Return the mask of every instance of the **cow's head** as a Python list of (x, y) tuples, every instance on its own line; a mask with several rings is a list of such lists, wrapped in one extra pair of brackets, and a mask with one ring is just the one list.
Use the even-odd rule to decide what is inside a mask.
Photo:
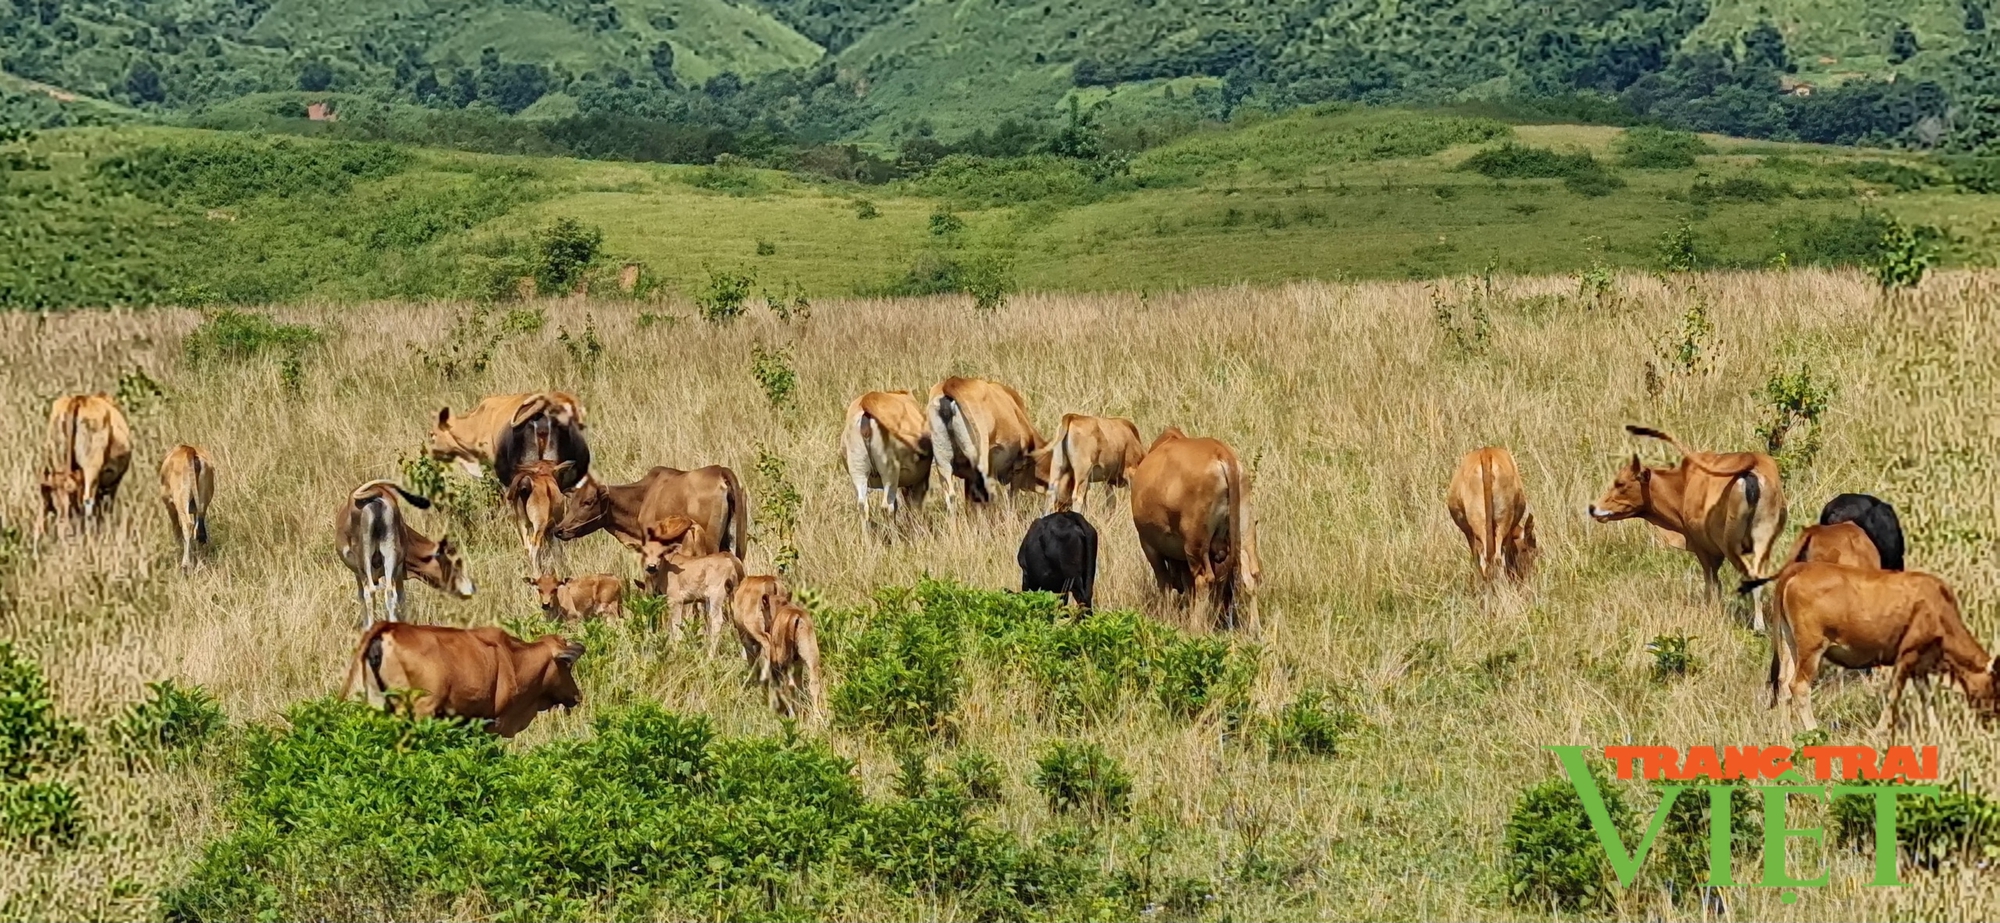
[(452, 430), (453, 415), (449, 407), (444, 407), (439, 410), (436, 422), (430, 434), (427, 448), (431, 457), (443, 461), (471, 457), (476, 454), (470, 447), (464, 444)]
[(542, 693), (536, 710), (541, 711), (560, 706), (567, 711), (580, 703), (581, 693), (573, 674), (574, 665), (586, 649), (581, 645), (556, 635), (544, 635), (535, 643), (549, 655), (548, 665), (542, 677)]
[(433, 551), (420, 562), (420, 567), (415, 569), (419, 575), (438, 588), (461, 598), (469, 598), (475, 593), (475, 586), (459, 548), (447, 536), (438, 540)]
[(80, 471), (73, 468), (60, 471), (44, 469), (38, 482), (45, 513), (59, 517), (74, 516), (80, 508), (83, 490), (83, 478)]
[(556, 610), (559, 590), (569, 581), (549, 574), (542, 574), (537, 576), (524, 577), (524, 582), (536, 589), (540, 604), (545, 611), (552, 612)]
[(1640, 515), (1648, 506), (1648, 492), (1651, 472), (1635, 453), (1619, 470), (1607, 491), (1589, 510), (1589, 516), (1600, 522), (1618, 521)]
[(641, 549), (643, 568), (649, 577), (655, 577), (663, 571), (680, 570), (676, 560), (687, 546), (697, 541), (701, 533), (700, 527), (687, 517), (673, 516), (661, 523), (646, 525)]
[(608, 494), (594, 476), (586, 476), (567, 496), (564, 502), (564, 515), (554, 530), (555, 537), (565, 541), (572, 540), (606, 525), (611, 506)]
[(1509, 570), (1517, 578), (1524, 577), (1531, 572), (1539, 555), (1539, 549), (1536, 533), (1534, 516), (1532, 512), (1527, 512), (1515, 527), (1507, 548)]
[(1969, 704), (1976, 710), (1983, 721), (1989, 723), (2000, 717), (2000, 656), (1992, 657), (1983, 671), (1969, 674), (1960, 678)]

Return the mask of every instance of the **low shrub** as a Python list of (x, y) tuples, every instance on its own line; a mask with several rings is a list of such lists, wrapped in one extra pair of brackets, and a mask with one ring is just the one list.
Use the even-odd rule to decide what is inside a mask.
[(1308, 689), (1261, 724), (1260, 732), (1272, 757), (1288, 758), (1306, 755), (1335, 756), (1343, 742), (1361, 726), (1361, 718), (1353, 711), (1342, 706), (1336, 698), (1320, 690)]
[(602, 249), (603, 234), (601, 229), (569, 217), (563, 217), (536, 232), (533, 239), (535, 259), (532, 273), (540, 293), (553, 295), (566, 294), (573, 290), (585, 272), (597, 259)]
[(708, 272), (709, 277), (706, 287), (694, 297), (700, 317), (712, 324), (726, 324), (743, 315), (746, 310), (745, 303), (750, 294), (755, 278), (748, 274), (710, 268)]
[(1682, 632), (1671, 635), (1659, 635), (1647, 644), (1645, 649), (1653, 658), (1653, 677), (1656, 681), (1663, 682), (1688, 675), (1698, 667), (1698, 660), (1691, 648), (1693, 638)]
[(1926, 188), (1937, 183), (1940, 179), (1927, 171), (1897, 162), (1874, 160), (1861, 160), (1843, 164), (1841, 170), (1851, 176), (1865, 182), (1892, 187), (1900, 192), (1911, 192)]
[(1680, 169), (1695, 166), (1698, 156), (1715, 153), (1714, 148), (1693, 133), (1650, 126), (1639, 126), (1627, 130), (1613, 142), (1613, 151), (1619, 155), (1620, 166), (1641, 169)]
[(1474, 171), (1493, 179), (1560, 179), (1582, 173), (1603, 171), (1601, 166), (1589, 152), (1561, 153), (1551, 150), (1508, 142), (1499, 146), (1477, 152), (1460, 165), (1460, 169)]
[(183, 687), (171, 680), (147, 684), (148, 698), (129, 706), (109, 727), (110, 737), (118, 743), (128, 763), (138, 763), (156, 755), (174, 760), (198, 753), (213, 737), (227, 726), (226, 716), (214, 698), (200, 686)]
[[(1945, 862), (1959, 862), (1982, 867), (2000, 856), (2000, 802), (1964, 784), (1945, 787), (1936, 797), (1916, 794), (1896, 796), (1898, 848), (1906, 860), (1930, 870)], [(1832, 799), (1831, 813), (1839, 841), (1859, 850), (1874, 849), (1875, 798), (1871, 795), (1844, 795)]]
[(920, 606), (917, 595), (909, 590), (887, 589), (877, 592), (874, 608), (859, 631), (841, 641), (833, 658), (842, 679), (831, 695), (832, 712), (839, 723), (883, 732), (904, 728), (926, 733), (940, 733), (949, 727), (963, 689), (962, 644), (954, 611), (947, 607)]
[(1050, 810), (1056, 814), (1082, 813), (1099, 820), (1123, 816), (1127, 813), (1132, 785), (1130, 775), (1118, 762), (1093, 743), (1058, 740), (1049, 745), (1038, 759), (1033, 785), (1046, 799)]
[(6, 841), (23, 848), (34, 849), (74, 845), (84, 831), (84, 819), (80, 796), (73, 788), (60, 782), (16, 782), (0, 784), (0, 841)]
[[(1601, 909), (1610, 905), (1613, 881), (1608, 859), (1571, 781), (1558, 776), (1525, 790), (1513, 809), (1505, 828), (1503, 873), (1509, 899), (1523, 909), (1575, 912)], [(1608, 812), (1620, 833), (1631, 830), (1631, 817), (1622, 797), (1600, 776), (1596, 778)]]
[(998, 802), (1002, 799), (1004, 784), (1003, 769), (999, 763), (987, 754), (973, 749), (962, 753), (947, 766), (945, 772), (950, 784), (957, 787), (967, 799), (976, 802)]
[[(1681, 791), (1662, 828), (1656, 845), (1657, 865), (1648, 860), (1662, 881), (1670, 882), (1677, 894), (1694, 894), (1708, 879), (1709, 847), (1712, 807), (1710, 793), (1698, 787)], [(1762, 825), (1761, 820), (1762, 800), (1749, 786), (1733, 785), (1729, 795), (1731, 854), (1740, 855), (1756, 852), (1761, 846)], [(1718, 783), (1706, 777), (1698, 777), (1690, 785), (1712, 785)]]
[(20, 653), (8, 642), (0, 642), (0, 784), (21, 782), (39, 773), (64, 766), (76, 757), (85, 742), (84, 728), (57, 712), (45, 678), (38, 664)]
[(297, 355), (324, 341), (324, 333), (311, 325), (278, 323), (267, 315), (250, 311), (222, 310), (207, 315), (201, 325), (187, 335), (183, 341), (183, 350), (189, 362), (198, 366), (219, 362), (240, 362), (266, 354)]
[(1697, 181), (1688, 189), (1687, 198), (1690, 202), (1701, 205), (1725, 202), (1767, 204), (1790, 195), (1792, 191), (1789, 185), (1782, 183), (1771, 183), (1754, 177), (1738, 176), (1728, 178), (1719, 182)]

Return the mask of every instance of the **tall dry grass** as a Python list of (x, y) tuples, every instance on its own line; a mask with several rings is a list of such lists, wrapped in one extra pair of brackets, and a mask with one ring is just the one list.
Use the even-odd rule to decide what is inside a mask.
[[(1301, 285), (1140, 296), (1022, 295), (988, 318), (955, 299), (822, 302), (803, 328), (758, 315), (721, 329), (691, 319), (642, 325), (628, 304), (547, 303), (548, 329), (504, 343), (485, 375), (445, 382), (419, 362), (463, 305), (306, 306), (276, 313), (332, 331), (331, 344), (309, 356), (300, 395), (282, 395), (275, 360), (189, 369), (179, 343), (201, 318), (184, 310), (0, 316), (0, 492), (8, 524), (23, 531), (36, 505), (32, 469), (48, 401), (62, 391), (107, 389), (136, 366), (166, 384), (167, 399), (131, 415), (138, 450), (115, 523), (103, 538), (14, 549), (0, 631), (43, 663), (67, 713), (101, 721), (165, 676), (208, 686), (238, 722), (272, 722), (291, 702), (334, 690), (357, 633), (351, 580), (331, 552), (332, 507), (357, 482), (395, 475), (442, 404), (464, 409), (485, 393), (551, 387), (577, 392), (588, 404), (596, 471), (625, 480), (653, 465), (729, 464), (747, 476), (761, 446), (778, 455), (802, 494), (798, 580), (842, 604), (929, 573), (996, 588), (1015, 585), (1014, 551), (1038, 500), (947, 519), (938, 497), (888, 543), (864, 537), (838, 450), (843, 405), (867, 388), (924, 388), (949, 374), (980, 374), (1016, 385), (1045, 431), (1068, 410), (1131, 416), (1148, 436), (1171, 423), (1233, 443), (1253, 470), (1265, 579), (1259, 707), (1269, 709), (1311, 685), (1346, 687), (1372, 727), (1338, 759), (1277, 764), (1209, 728), (1140, 715), (1086, 732), (1134, 769), (1136, 814), (1175, 826), (1168, 872), (1227, 880), (1219, 911), (1250, 918), (1511, 917), (1496, 876), (1504, 821), (1518, 791), (1554, 771), (1544, 744), (1791, 742), (1794, 729), (1762, 705), (1767, 645), (1703, 597), (1693, 559), (1658, 545), (1641, 523), (1590, 524), (1583, 512), (1629, 452), (1667, 461), (1664, 447), (1628, 440), (1624, 423), (1656, 424), (1698, 447), (1754, 448), (1767, 376), (1800, 361), (1839, 385), (1816, 461), (1787, 475), (1794, 529), (1840, 490), (1873, 491), (1897, 504), (1910, 537), (1912, 566), (1940, 573), (1958, 589), (1979, 637), (2000, 635), (2000, 572), (1990, 552), (2000, 500), (1995, 407), (2000, 275), (1948, 274), (1886, 305), (1859, 274), (1797, 273), (1702, 276), (1687, 287), (1627, 276), (1612, 305), (1586, 311), (1565, 279), (1504, 279), (1485, 354), (1462, 355), (1432, 322), (1431, 290), (1422, 284)], [(98, 754), (80, 770), (96, 834), (75, 851), (0, 856), (0, 905), (12, 916), (141, 917), (153, 888), (179, 874), (220, 825), (218, 780), (197, 771), (129, 775)], [(1461, 453), (1486, 442), (1511, 446), (1522, 466), (1546, 554), (1529, 586), (1485, 595), (1470, 588), (1468, 555), (1444, 511), (1443, 487)], [(694, 648), (594, 665), (581, 710), (542, 717), (518, 745), (584, 732), (594, 705), (643, 697), (714, 716), (725, 731), (771, 732), (777, 721), (734, 682), (734, 664), (704, 662)], [(1924, 877), (1895, 892), (1864, 888), (1867, 857), (1838, 854), (1831, 884), (1787, 905), (1763, 888), (1728, 892), (1732, 914), (1747, 918), (1968, 918), (2000, 899), (1990, 876)], [(1052, 823), (1027, 783), (1035, 751), (1051, 736), (1013, 676), (974, 674), (961, 740), (998, 756), (1011, 777), (1000, 823), (1028, 835)], [(513, 528), (497, 516), (461, 530), (480, 592), (465, 603), (413, 586), (413, 617), (456, 625), (490, 624), (533, 607)], [(212, 564), (182, 577), (152, 479), (162, 452), (182, 440), (208, 447), (219, 463)], [(1086, 511), (1103, 532), (1100, 606), (1157, 606), (1120, 496)], [(1920, 739), (1941, 744), (1945, 769), (1995, 788), (1997, 748), (1950, 692)], [(1705, 368), (1648, 390), (1645, 365), (1697, 297), (1715, 321)], [(1861, 741), (1881, 702), (1875, 686), (1855, 680), (1822, 687), (1818, 709), (1837, 741)], [(800, 377), (797, 410), (773, 411), (749, 372), (752, 344), (789, 345)], [(1700, 670), (1682, 681), (1654, 682), (1646, 641), (1676, 631), (1694, 635)], [(633, 572), (633, 557), (600, 534), (567, 549), (570, 570)], [(880, 791), (894, 767), (877, 741), (822, 729)], [(608, 348), (594, 365), (580, 365), (554, 338), (590, 317)], [(1619, 906), (1621, 918), (1684, 918), (1702, 911), (1635, 890)], [(753, 573), (770, 562), (767, 540), (751, 552)]]

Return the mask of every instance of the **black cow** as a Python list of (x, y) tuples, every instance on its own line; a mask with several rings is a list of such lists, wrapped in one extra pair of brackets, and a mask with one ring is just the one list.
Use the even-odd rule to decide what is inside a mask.
[(1045, 591), (1063, 595), (1083, 609), (1092, 609), (1098, 554), (1098, 533), (1081, 514), (1071, 510), (1046, 515), (1034, 521), (1018, 551), (1017, 561), (1022, 569), (1022, 591)]
[(1843, 493), (1830, 500), (1823, 509), (1819, 519), (1821, 525), (1851, 521), (1857, 524), (1869, 537), (1878, 550), (1883, 569), (1901, 571), (1904, 567), (1904, 538), (1896, 512), (1891, 505), (1875, 497), (1865, 494)]
[(518, 470), (537, 461), (569, 462), (557, 475), (558, 488), (565, 493), (573, 490), (589, 473), (591, 453), (583, 433), (584, 427), (574, 405), (550, 401), (547, 395), (538, 395), (524, 403), (508, 426), (499, 433), (495, 447), (494, 472), (497, 480), (504, 485), (512, 485)]

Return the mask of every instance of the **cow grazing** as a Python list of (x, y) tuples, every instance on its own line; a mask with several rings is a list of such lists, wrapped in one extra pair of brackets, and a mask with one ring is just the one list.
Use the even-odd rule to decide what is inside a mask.
[(1017, 561), (1022, 571), (1022, 591), (1044, 591), (1058, 594), (1085, 610), (1092, 609), (1098, 558), (1098, 534), (1094, 527), (1080, 514), (1071, 509), (1041, 516), (1030, 527), (1017, 553)]
[(933, 441), (923, 408), (910, 391), (871, 391), (850, 402), (841, 439), (843, 453), (861, 510), (864, 529), (869, 523), (869, 492), (876, 489), (883, 490), (886, 508), (892, 516), (906, 503), (920, 509), (929, 490)]
[(1102, 482), (1111, 488), (1126, 487), (1129, 473), (1140, 463), (1146, 453), (1144, 443), (1135, 424), (1129, 419), (1065, 413), (1052, 440), (1037, 452), (1047, 456), (1049, 501), (1046, 511), (1052, 513), (1084, 504), (1091, 482)]
[[(1664, 432), (1628, 425), (1630, 434), (1666, 441), (1682, 454), (1681, 464), (1671, 468), (1649, 468), (1635, 455), (1618, 473), (1602, 498), (1588, 512), (1599, 523), (1638, 518), (1685, 537), (1687, 550), (1698, 558), (1711, 595), (1720, 597), (1719, 567), (1726, 559), (1747, 578), (1755, 579), (1767, 572), (1771, 550), (1786, 521), (1785, 497), (1775, 461), (1764, 453), (1694, 453)], [(1754, 628), (1763, 629), (1763, 612), (1753, 605)]]
[(1995, 684), (2000, 662), (1990, 657), (1964, 624), (1955, 595), (1939, 578), (1921, 572), (1868, 570), (1821, 562), (1807, 562), (1789, 565), (1775, 577), (1773, 613), (1773, 658), (1770, 670), (1771, 708), (1788, 694), (1807, 727), (1817, 727), (1811, 706), (1811, 689), (1821, 658), (1851, 669), (1893, 666), (1889, 699), (1876, 732), (1893, 735), (1903, 685), (1910, 680), (1921, 681), (1935, 672), (1948, 672), (1975, 708), (1989, 718), (2000, 710)]
[(399, 621), (405, 577), (413, 574), (423, 582), (461, 598), (469, 598), (476, 589), (460, 553), (447, 536), (434, 541), (422, 535), (406, 521), (398, 499), (420, 509), (429, 508), (429, 501), (389, 481), (375, 480), (357, 487), (337, 509), (335, 525), (339, 558), (355, 575), (364, 628), (374, 623), (376, 596), (382, 597), (382, 610), (387, 621)]
[(496, 626), (467, 629), (382, 622), (365, 632), (346, 678), (342, 698), (362, 697), (370, 706), (389, 710), (399, 703), (413, 719), (457, 717), (481, 721), (488, 730), (510, 738), (527, 727), (538, 714), (553, 707), (574, 708), (582, 699), (572, 671), (584, 648), (553, 634), (531, 642), (517, 640)]
[(809, 612), (790, 599), (774, 607), (767, 639), (763, 675), (769, 701), (774, 710), (786, 717), (798, 717), (804, 704), (808, 716), (824, 715), (826, 697), (819, 649), (814, 622)]
[(945, 488), (948, 509), (955, 511), (959, 496), (950, 479), (960, 478), (967, 501), (981, 503), (991, 500), (996, 484), (1005, 484), (1017, 491), (1038, 489), (1047, 483), (1046, 456), (1038, 461), (1035, 452), (1043, 444), (1029, 417), (1023, 398), (1012, 387), (981, 379), (950, 377), (931, 389), (927, 409), (933, 449), (933, 463)]
[(514, 518), (528, 558), (531, 575), (542, 575), (550, 570), (548, 558), (552, 550), (551, 541), (555, 527), (564, 514), (564, 496), (559, 482), (574, 463), (538, 461), (520, 467), (506, 487), (505, 498)]
[(665, 597), (673, 609), (670, 624), (670, 639), (679, 642), (686, 613), (692, 607), (700, 606), (705, 616), (705, 640), (709, 657), (715, 655), (722, 628), (729, 615), (731, 598), (744, 576), (743, 563), (734, 555), (724, 551), (697, 555), (683, 550), (689, 547), (706, 547), (698, 525), (685, 517), (675, 516), (662, 523), (646, 527), (642, 548), (643, 566), (648, 578), (638, 583)]
[(1250, 480), (1233, 449), (1216, 439), (1187, 437), (1176, 427), (1161, 433), (1130, 477), (1132, 512), (1141, 547), (1153, 569), (1158, 587), (1178, 591), (1185, 602), (1205, 596), (1223, 625), (1236, 627), (1240, 597), (1247, 597), (1247, 623), (1253, 633), (1258, 629), (1254, 595), (1262, 575), (1256, 548), (1255, 523), (1249, 494)]
[(1533, 519), (1515, 460), (1506, 448), (1487, 446), (1467, 454), (1458, 466), (1448, 490), (1447, 505), (1451, 517), (1468, 541), (1478, 579), (1489, 583), (1502, 575), (1517, 580), (1526, 578), (1538, 553)]
[(198, 548), (205, 548), (209, 540), (207, 513), (214, 491), (214, 463), (206, 453), (196, 447), (182, 444), (169, 451), (163, 460), (159, 472), (161, 496), (168, 510), (168, 520), (181, 546), (181, 566), (184, 572), (190, 570), (196, 565)]
[(40, 484), (45, 518), (37, 521), (38, 536), (47, 518), (54, 518), (62, 528), (79, 517), (87, 529), (99, 522), (101, 509), (109, 507), (131, 463), (132, 441), (128, 422), (113, 400), (102, 392), (88, 395), (68, 395), (57, 398), (51, 405)]
[(593, 476), (584, 480), (568, 497), (564, 517), (555, 530), (556, 537), (568, 542), (603, 528), (629, 548), (637, 552), (643, 546), (645, 525), (663, 523), (675, 516), (685, 517), (700, 527), (701, 545), (690, 544), (685, 550), (693, 555), (727, 550), (742, 559), (748, 552), (749, 509), (747, 496), (733, 470), (718, 465), (687, 471), (655, 466), (640, 480), (624, 485), (606, 485)]
[(768, 642), (771, 624), (777, 607), (793, 601), (789, 590), (776, 575), (751, 575), (743, 578), (732, 597), (731, 606), (731, 620), (738, 634), (749, 671), (748, 680), (763, 681), (767, 664), (764, 648)]
[(610, 574), (581, 575), (565, 579), (548, 574), (523, 578), (524, 582), (536, 588), (544, 613), (566, 622), (588, 617), (615, 617), (624, 615), (623, 605), (624, 583), (620, 577)]
[(1904, 537), (1897, 514), (1891, 505), (1875, 497), (1865, 494), (1843, 493), (1830, 500), (1822, 510), (1819, 521), (1822, 526), (1843, 522), (1853, 522), (1865, 532), (1879, 552), (1881, 569), (1901, 571), (1904, 567)]
[(518, 467), (539, 460), (572, 462), (560, 482), (566, 492), (588, 474), (589, 450), (582, 437), (584, 409), (574, 396), (559, 392), (529, 392), (488, 396), (467, 414), (454, 415), (448, 406), (440, 410), (427, 447), (432, 458), (453, 463), (471, 477), (482, 477), (484, 467), (491, 466), (503, 485), (511, 482)]

